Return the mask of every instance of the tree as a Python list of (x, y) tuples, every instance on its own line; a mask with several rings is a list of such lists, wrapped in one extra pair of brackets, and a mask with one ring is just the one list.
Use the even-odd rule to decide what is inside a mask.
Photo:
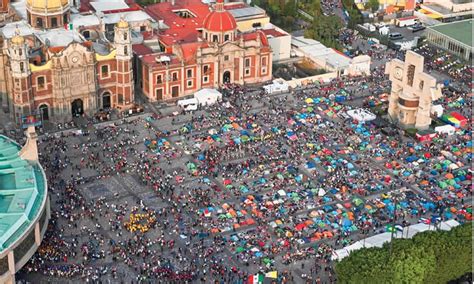
[(379, 10), (379, 1), (377, 0), (369, 0), (367, 4), (367, 7), (373, 12), (375, 12)]
[(348, 257), (337, 263), (335, 267), (337, 278), (340, 283), (440, 283), (445, 283), (472, 271), (472, 224), (468, 223), (446, 231), (430, 231), (417, 234), (411, 239), (393, 239), (393, 255), (389, 254), (391, 244), (386, 244), (381, 248), (374, 248), (362, 249), (354, 252)]
[(311, 38), (315, 39), (319, 41), (326, 46), (336, 48), (340, 48), (340, 45), (338, 41), (340, 31), (343, 26), (340, 20), (337, 16), (318, 16), (320, 17), (315, 17), (311, 29), (305, 30), (305, 36)]

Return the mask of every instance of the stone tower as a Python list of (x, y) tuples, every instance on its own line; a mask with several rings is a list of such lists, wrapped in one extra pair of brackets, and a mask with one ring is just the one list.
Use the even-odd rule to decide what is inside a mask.
[(431, 122), (430, 111), (432, 106), (432, 102), (438, 99), (442, 96), (441, 91), (441, 87), (437, 82), (435, 78), (423, 71), (424, 67), (424, 57), (412, 51), (407, 51), (404, 62), (397, 59), (387, 62), (385, 71), (392, 83), (391, 94), (390, 93), (388, 114), (392, 120), (397, 122), (404, 128), (414, 127), (421, 130), (429, 128)]
[(10, 41), (10, 45), (8, 49), (10, 60), (12, 82), (11, 91), (11, 99), (14, 103), (15, 107), (11, 109), (16, 121), (20, 121), (22, 115), (30, 115), (34, 108), (32, 104), (33, 100), (32, 95), (32, 91), (30, 81), (30, 76), (31, 72), (29, 67), (28, 52), (28, 48), (26, 43), (24, 37), (20, 35), (18, 29)]
[(114, 31), (114, 42), (116, 50), (117, 70), (117, 79), (116, 90), (118, 107), (122, 109), (126, 109), (132, 105), (134, 101), (134, 90), (132, 66), (132, 54), (131, 31), (128, 23), (122, 18), (116, 25)]

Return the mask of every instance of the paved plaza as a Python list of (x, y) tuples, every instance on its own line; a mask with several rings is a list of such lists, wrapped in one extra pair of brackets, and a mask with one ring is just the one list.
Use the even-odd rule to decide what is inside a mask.
[[(30, 282), (65, 283), (101, 282), (106, 283), (241, 283), (255, 273), (278, 272), (278, 283), (330, 283), (336, 281), (331, 260), (335, 250), (372, 235), (387, 231), (394, 224), (404, 226), (437, 216), (443, 219), (455, 218), (462, 221), (460, 214), (471, 202), (469, 136), (458, 134), (428, 143), (421, 143), (396, 131), (388, 136), (384, 129), (352, 121), (344, 115), (346, 110), (367, 105), (368, 100), (388, 91), (389, 83), (378, 68), (371, 77), (320, 83), (281, 94), (267, 95), (260, 91), (230, 86), (224, 95), (224, 102), (193, 113), (173, 115), (177, 108), (148, 106), (146, 112), (130, 118), (89, 125), (85, 128), (42, 135), (40, 141), (41, 161), (48, 175), (52, 214), (50, 227), (38, 252), (17, 277)], [(470, 118), (468, 107), (456, 108)], [(336, 102), (334, 96), (344, 96), (344, 102)]]

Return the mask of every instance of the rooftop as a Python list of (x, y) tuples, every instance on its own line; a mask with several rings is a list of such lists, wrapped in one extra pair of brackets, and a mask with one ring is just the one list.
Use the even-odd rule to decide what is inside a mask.
[(472, 42), (473, 38), (472, 37), (472, 30), (473, 20), (471, 19), (456, 22), (441, 24), (429, 27), (427, 28), (438, 32), (444, 35), (471, 47), (473, 47)]
[(43, 170), (38, 164), (33, 164), (19, 157), (20, 146), (10, 139), (4, 136), (0, 135), (0, 252), (2, 252), (22, 236), (25, 231), (37, 217), (45, 203), (47, 195), (46, 182)]

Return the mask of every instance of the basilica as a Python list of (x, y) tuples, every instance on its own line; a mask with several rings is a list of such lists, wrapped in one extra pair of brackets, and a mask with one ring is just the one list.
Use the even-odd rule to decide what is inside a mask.
[(123, 112), (134, 106), (136, 92), (141, 92), (150, 102), (173, 100), (190, 95), (203, 88), (219, 88), (228, 83), (243, 84), (257, 84), (272, 80), (272, 51), (265, 33), (260, 30), (240, 31), (233, 15), (221, 0), (211, 4), (195, 0), (161, 2), (144, 8), (133, 2), (102, 0), (22, 0), (10, 3), (5, 19), (9, 19), (0, 30), (0, 95), (2, 108), (19, 124), (25, 116), (33, 114), (50, 121), (68, 121), (77, 116), (91, 116), (103, 109), (115, 109)]
[(140, 86), (144, 94), (152, 101), (157, 101), (173, 99), (189, 95), (203, 88), (217, 88), (228, 83), (242, 84), (255, 84), (272, 80), (272, 53), (266, 34), (259, 30), (242, 33), (238, 32), (236, 21), (231, 13), (224, 9), (223, 0), (217, 0), (211, 11), (201, 1), (188, 1), (183, 4), (173, 2), (155, 4), (147, 7), (147, 12), (153, 17), (169, 26), (158, 35), (158, 39), (162, 47), (162, 51), (155, 53), (148, 51), (145, 45), (134, 45), (134, 51), (141, 55), (138, 63), (141, 75)]

